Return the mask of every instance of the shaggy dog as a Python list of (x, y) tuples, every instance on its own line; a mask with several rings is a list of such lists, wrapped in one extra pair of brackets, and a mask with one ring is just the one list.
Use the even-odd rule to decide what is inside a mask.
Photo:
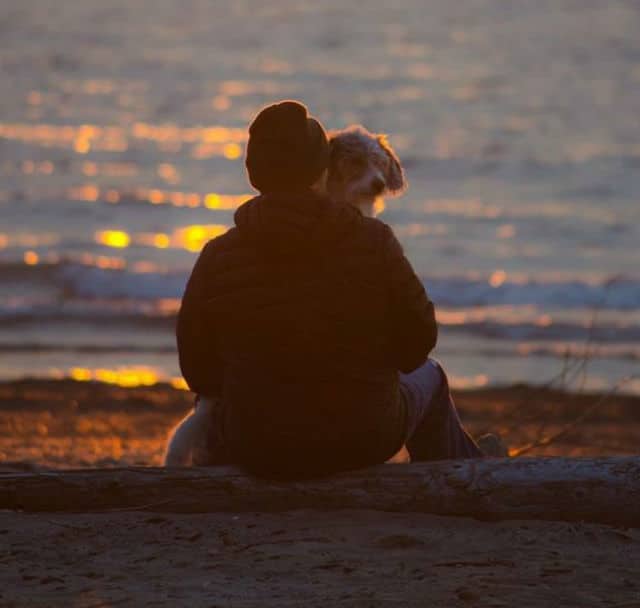
[[(406, 182), (400, 161), (388, 142), (385, 135), (371, 133), (361, 126), (357, 125), (330, 134), (330, 157), (327, 184), (327, 190), (332, 199), (338, 202), (355, 205), (365, 216), (372, 217), (384, 207), (382, 199), (384, 195), (399, 195), (406, 187)], [(210, 424), (213, 405), (211, 401), (200, 398), (195, 409), (179, 422), (170, 433), (164, 458), (164, 466), (186, 466), (206, 463), (206, 442)], [(387, 462), (409, 462), (409, 453), (404, 447)]]
[(382, 197), (386, 195), (397, 196), (405, 190), (406, 182), (401, 164), (385, 135), (371, 133), (361, 126), (357, 125), (331, 134), (330, 141), (330, 156), (327, 186), (328, 193), (335, 201), (352, 204), (361, 210), (365, 216), (374, 217), (383, 207)]
[(198, 398), (195, 408), (189, 413), (170, 431), (163, 460), (164, 466), (189, 466), (197, 464), (205, 464), (207, 460), (207, 440), (213, 417), (214, 404), (210, 400), (203, 398)]

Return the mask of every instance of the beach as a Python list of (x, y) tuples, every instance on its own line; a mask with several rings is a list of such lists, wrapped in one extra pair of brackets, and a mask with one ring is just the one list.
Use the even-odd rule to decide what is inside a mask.
[[(232, 227), (235, 210), (253, 195), (244, 166), (248, 124), (262, 106), (282, 98), (300, 98), (329, 131), (360, 123), (373, 132), (387, 134), (403, 165), (409, 186), (400, 198), (387, 198), (380, 219), (392, 227), (436, 307), (441, 335), (434, 355), (442, 361), (454, 388), (473, 388), (522, 383), (543, 384), (560, 370), (566, 357), (591, 359), (584, 383), (590, 391), (607, 391), (640, 369), (640, 277), (634, 255), (640, 235), (637, 214), (640, 162), (638, 5), (632, 2), (558, 1), (506, 4), (497, 0), (449, 2), (408, 0), (398, 6), (377, 0), (363, 6), (337, 0), (310, 5), (288, 0), (269, 7), (258, 1), (227, 4), (162, 0), (69, 1), (29, 0), (0, 9), (0, 73), (6, 83), (0, 107), (0, 381), (26, 377), (181, 382), (172, 330), (184, 286), (202, 245)], [(623, 391), (640, 394), (640, 379), (625, 381)]]
[[(154, 466), (161, 464), (166, 436), (170, 429), (192, 406), (192, 394), (163, 384), (146, 387), (126, 388), (97, 382), (23, 380), (0, 384), (0, 466), (70, 468), (137, 465)], [(628, 455), (637, 453), (637, 426), (640, 421), (640, 398), (630, 395), (586, 393), (582, 394), (522, 385), (508, 388), (493, 388), (457, 391), (453, 393), (463, 421), (474, 437), (491, 431), (501, 435), (514, 454), (531, 445), (524, 453), (530, 456), (557, 455), (571, 456)], [(531, 446), (560, 434), (547, 445)]]
[(640, 602), (637, 564), (640, 559), (640, 531), (577, 523), (515, 521), (488, 523), (470, 519), (363, 511), (301, 511), (272, 514), (262, 513), (181, 515), (142, 513), (61, 514), (31, 515), (0, 512), (0, 605), (5, 607), (34, 606), (72, 606), (80, 608), (120, 606), (201, 606), (211, 607), (296, 606), (397, 607), (449, 606), (608, 607), (633, 608)]
[[(0, 6), (0, 184), (0, 473), (43, 472), (69, 469), (161, 465), (168, 431), (194, 404), (178, 365), (174, 328), (185, 285), (202, 246), (233, 227), (235, 211), (254, 195), (244, 168), (248, 124), (262, 106), (287, 97), (302, 100), (329, 131), (356, 124), (386, 135), (402, 163), (409, 186), (402, 197), (386, 199), (378, 217), (392, 228), (436, 308), (440, 336), (433, 355), (446, 369), (463, 422), (472, 434), (499, 433), (514, 457), (637, 455), (640, 418), (640, 276), (637, 263), (640, 148), (640, 5), (627, 0), (458, 1), (349, 2), (345, 0), (217, 3), (198, 0), (25, 0)], [(89, 513), (31, 513), (0, 511), (0, 607), (241, 606), (577, 606), (640, 607), (640, 530), (583, 523), (528, 521), (491, 522), (424, 514), (354, 510), (181, 514), (141, 509)]]
[[(207, 606), (511, 606), (636, 606), (640, 600), (637, 566), (640, 559), (640, 530), (583, 523), (525, 521), (491, 522), (414, 513), (350, 510), (188, 514), (154, 513), (153, 508), (95, 513), (0, 513), (0, 606), (8, 606)], [(160, 464), (167, 430), (190, 408), (191, 394), (166, 385), (126, 388), (98, 383), (32, 380), (0, 384), (0, 471), (42, 471), (48, 469)], [(501, 432), (512, 450), (567, 428), (571, 429), (547, 446), (532, 449), (528, 455), (620, 455), (637, 453), (638, 397), (577, 394), (517, 385), (510, 388), (460, 391), (453, 393), (464, 421), (474, 435), (490, 430)], [(598, 405), (587, 419), (575, 420), (591, 406)]]

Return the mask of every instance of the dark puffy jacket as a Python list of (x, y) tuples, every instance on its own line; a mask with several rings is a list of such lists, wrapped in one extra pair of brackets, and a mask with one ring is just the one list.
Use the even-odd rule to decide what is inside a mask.
[(364, 217), (358, 209), (309, 192), (296, 195), (262, 195), (248, 201), (235, 212), (235, 227), (206, 244), (195, 265), (184, 294), (177, 327), (178, 350), (183, 375), (193, 392), (222, 399), (225, 411), (224, 434), (236, 462), (267, 474), (314, 475), (381, 462), (397, 452), (403, 441), (405, 414), (398, 392), (398, 371), (409, 372), (423, 363), (436, 343), (437, 331), (432, 304), (390, 228), (380, 220)]

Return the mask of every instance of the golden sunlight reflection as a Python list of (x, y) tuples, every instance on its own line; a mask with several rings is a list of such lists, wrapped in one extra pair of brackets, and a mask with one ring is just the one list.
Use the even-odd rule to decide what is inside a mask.
[(88, 125), (83, 125), (77, 130), (73, 146), (75, 151), (80, 154), (85, 154), (91, 149), (91, 140), (99, 133), (99, 128)]
[(165, 195), (161, 190), (153, 189), (148, 191), (148, 201), (155, 205), (164, 203), (165, 199)]
[(60, 241), (60, 236), (52, 233), (19, 233), (11, 235), (0, 233), (0, 249), (8, 247), (19, 247), (31, 249), (39, 247), (47, 247), (58, 244)]
[(189, 390), (189, 388), (184, 378), (180, 377), (175, 377), (170, 379), (170, 384), (175, 388), (181, 390)]
[(157, 172), (160, 177), (165, 181), (170, 184), (175, 184), (179, 183), (180, 179), (180, 175), (176, 167), (171, 164), (167, 163), (161, 163), (157, 168)]
[(146, 274), (159, 272), (160, 268), (157, 264), (146, 260), (141, 260), (133, 263), (130, 268), (133, 273), (140, 274)]
[(449, 375), (451, 386), (456, 389), (468, 389), (484, 387), (488, 385), (489, 380), (488, 375), (482, 374), (471, 376), (461, 376)]
[[(538, 327), (547, 327), (553, 325), (555, 317), (546, 313), (542, 313), (534, 306), (521, 306), (502, 305), (498, 306), (483, 306), (475, 308), (461, 309), (449, 309), (441, 307), (437, 312), (438, 323), (444, 326), (460, 326), (470, 323), (499, 322), (505, 324), (535, 323)], [(590, 321), (588, 316), (580, 320), (581, 326), (587, 327)], [(572, 312), (572, 321), (576, 320), (576, 315)]]
[(114, 204), (118, 203), (120, 200), (120, 194), (117, 190), (109, 189), (111, 190), (107, 190), (104, 194), (104, 199), (108, 202)]
[(52, 233), (19, 233), (14, 236), (9, 238), (8, 241), (12, 246), (31, 248), (56, 245), (60, 240), (60, 236)]
[(164, 249), (169, 247), (171, 243), (170, 237), (166, 234), (163, 233), (153, 234), (153, 246), (157, 248)]
[(169, 195), (169, 200), (172, 205), (179, 207), (186, 207), (195, 208), (201, 206), (201, 196), (196, 193), (190, 193), (174, 192)]
[(26, 251), (24, 254), (24, 260), (25, 264), (30, 265), (34, 265), (38, 264), (39, 260), (39, 257), (37, 253), (33, 251)]
[(106, 256), (95, 256), (88, 253), (83, 253), (79, 261), (83, 264), (89, 266), (95, 266), (102, 269), (117, 270), (124, 269), (126, 266), (126, 261), (122, 258)]
[(122, 192), (112, 189), (101, 190), (94, 184), (84, 184), (67, 190), (68, 199), (84, 202), (95, 202), (104, 201), (115, 204), (125, 201), (133, 201), (146, 202), (156, 205), (169, 205), (177, 207), (187, 207), (191, 208), (204, 207), (213, 210), (234, 210), (254, 195), (249, 194), (231, 195), (216, 193), (208, 193), (204, 195), (194, 192), (173, 191), (157, 189), (139, 188), (129, 192)]
[[(233, 159), (238, 158), (242, 154), (241, 144), (247, 140), (247, 131), (243, 128), (233, 128), (221, 126), (201, 127), (182, 127), (172, 124), (155, 125), (139, 122), (130, 127), (112, 126), (100, 126), (88, 124), (78, 125), (68, 125), (13, 123), (0, 123), (0, 138), (38, 145), (47, 148), (53, 147), (71, 149), (81, 156), (95, 150), (122, 152), (129, 148), (131, 140), (149, 141), (162, 150), (179, 150), (183, 144), (193, 145), (196, 158), (217, 155)], [(214, 147), (207, 148), (212, 143)]]
[(98, 162), (84, 161), (81, 168), (83, 174), (89, 177), (100, 175), (115, 177), (128, 177), (136, 175), (138, 171), (138, 167), (134, 163), (126, 162), (106, 162), (96, 163)]
[[(95, 381), (129, 388), (143, 386), (152, 386), (160, 382), (167, 382), (175, 388), (182, 390), (188, 390), (188, 386), (182, 377), (175, 377), (165, 378), (156, 368), (145, 366), (133, 366), (131, 367), (120, 367), (115, 369), (103, 368), (95, 368), (75, 367), (68, 370), (68, 377), (79, 382), (84, 382)], [(65, 375), (58, 370), (51, 370), (52, 374), (57, 377)]]
[(161, 249), (169, 248), (171, 244), (171, 237), (165, 233), (142, 233), (134, 236), (134, 242), (139, 245)]
[[(132, 234), (119, 230), (104, 230), (96, 232), (94, 239), (96, 243), (109, 247), (124, 249), (132, 245), (162, 249), (185, 249), (191, 252), (199, 252), (208, 241), (225, 233), (228, 229), (228, 225), (218, 224), (207, 224), (203, 225), (191, 225), (175, 229), (172, 234), (164, 233), (144, 233)], [(116, 268), (124, 267), (124, 260), (102, 256), (93, 256), (86, 254), (80, 261), (103, 268)], [(144, 260), (137, 263), (133, 270), (137, 272), (157, 272), (158, 266)]]
[(505, 283), (507, 276), (506, 272), (503, 270), (497, 270), (493, 272), (489, 278), (489, 283), (492, 287), (497, 288), (501, 286)]
[(74, 143), (74, 149), (77, 153), (82, 154), (87, 154), (90, 149), (90, 140), (87, 138), (78, 138)]
[(79, 200), (89, 202), (94, 202), (98, 200), (100, 192), (96, 186), (92, 184), (87, 184), (82, 186), (75, 188), (70, 189), (68, 193), (69, 198), (73, 200)]
[(553, 320), (550, 314), (543, 314), (536, 319), (535, 324), (540, 327), (547, 327), (552, 325), (553, 324)]
[(468, 311), (446, 310), (439, 310), (437, 314), (438, 323), (444, 325), (463, 325), (471, 321), (471, 316)]
[(232, 160), (238, 159), (242, 154), (242, 148), (238, 144), (234, 143), (227, 143), (223, 149), (223, 153), (226, 158)]
[(69, 374), (72, 379), (79, 381), (89, 381), (94, 380), (110, 384), (114, 384), (125, 387), (146, 386), (150, 386), (157, 383), (158, 379), (157, 371), (152, 368), (142, 366), (140, 367), (109, 369), (99, 368), (94, 370), (87, 368), (77, 367), (70, 370)]
[(178, 229), (173, 233), (172, 242), (192, 252), (199, 252), (207, 241), (223, 234), (227, 231), (228, 227), (224, 225), (214, 224), (210, 225), (194, 225)]
[(95, 239), (97, 243), (114, 248), (126, 248), (129, 246), (131, 239), (128, 233), (118, 230), (103, 230), (105, 231), (100, 231), (95, 234)]
[(162, 298), (155, 301), (154, 304), (155, 310), (161, 314), (170, 315), (176, 314), (179, 310), (181, 305), (181, 298)]
[(215, 193), (208, 193), (204, 199), (204, 204), (208, 209), (217, 210), (233, 210), (240, 206), (244, 201), (248, 199), (250, 195), (222, 195)]
[[(40, 174), (49, 175), (54, 172), (54, 164), (50, 161), (42, 161), (24, 160), (18, 166), (20, 171), (24, 174), (30, 175), (33, 174)], [(10, 174), (13, 170), (10, 162), (7, 167), (7, 170)]]
[(229, 226), (218, 224), (212, 224), (210, 225), (195, 225), (178, 228), (170, 235), (166, 233), (145, 233), (137, 234), (132, 236), (132, 242), (138, 245), (160, 249), (174, 248), (175, 249), (185, 249), (192, 252), (199, 252), (207, 241), (226, 232)]

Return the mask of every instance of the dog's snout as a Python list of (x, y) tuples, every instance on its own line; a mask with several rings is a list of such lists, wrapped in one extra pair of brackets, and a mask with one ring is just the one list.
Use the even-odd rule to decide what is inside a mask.
[(371, 185), (371, 187), (372, 191), (376, 194), (380, 194), (385, 188), (386, 185), (384, 181), (381, 177), (377, 176), (372, 180)]

